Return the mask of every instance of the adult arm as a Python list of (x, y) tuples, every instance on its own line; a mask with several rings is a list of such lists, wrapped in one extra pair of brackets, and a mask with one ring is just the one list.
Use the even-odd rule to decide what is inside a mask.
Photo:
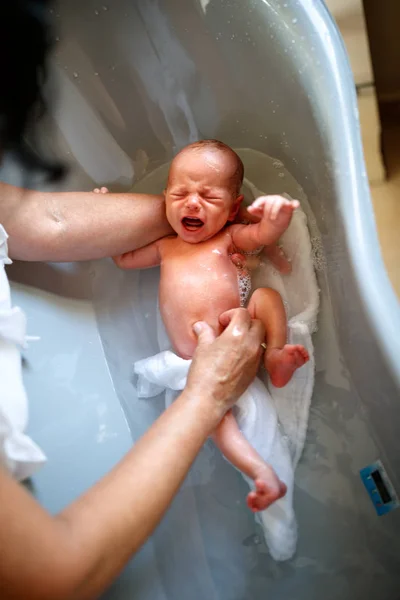
[(165, 209), (163, 196), (123, 193), (95, 194), (91, 192), (65, 192), (55, 193), (26, 190), (0, 182), (0, 221), (9, 235), (9, 253), (12, 258), (31, 261), (68, 261), (97, 259), (121, 254), (146, 245), (171, 233), (171, 229), (165, 217)]
[(153, 531), (168, 507), (202, 445), (226, 412), (244, 391), (254, 377), (258, 366), (264, 332), (260, 321), (252, 321), (246, 309), (237, 309), (221, 316), (221, 324), (228, 327), (215, 341), (211, 329), (205, 324), (198, 324), (199, 342), (188, 378), (187, 388), (137, 443), (122, 462), (85, 494), (57, 516), (52, 517), (20, 486), (0, 470), (0, 597), (4, 600), (81, 600), (96, 598), (112, 582), (129, 559)]

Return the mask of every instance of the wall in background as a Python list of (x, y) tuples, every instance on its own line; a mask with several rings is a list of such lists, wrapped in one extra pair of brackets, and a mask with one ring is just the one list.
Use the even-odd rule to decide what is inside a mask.
[(371, 51), (377, 93), (379, 101), (400, 101), (400, 37), (399, 33), (400, 23), (400, 0), (384, 0), (382, 3), (375, 0), (364, 0), (365, 13)]
[(384, 181), (386, 174), (381, 149), (381, 124), (378, 109), (376, 92), (374, 82), (374, 74), (372, 66), (367, 28), (362, 0), (325, 0), (326, 5), (331, 12), (343, 37), (348, 54), (355, 82), (358, 89), (358, 101), (362, 138), (369, 179), (371, 183), (378, 183)]

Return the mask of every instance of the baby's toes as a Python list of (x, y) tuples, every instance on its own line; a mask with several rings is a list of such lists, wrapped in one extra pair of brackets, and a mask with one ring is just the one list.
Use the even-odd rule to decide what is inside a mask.
[(303, 347), (301, 347), (300, 350), (300, 352), (304, 360), (304, 362), (308, 362), (310, 358), (309, 355), (308, 351)]
[(269, 488), (266, 482), (262, 479), (256, 479), (255, 482), (255, 487), (258, 494), (267, 494), (269, 490)]
[(301, 345), (298, 345), (293, 347), (293, 357), (299, 365), (299, 366), (309, 361), (309, 355), (305, 347)]

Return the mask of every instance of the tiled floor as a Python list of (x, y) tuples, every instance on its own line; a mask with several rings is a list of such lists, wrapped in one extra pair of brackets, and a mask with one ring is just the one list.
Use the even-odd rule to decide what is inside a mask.
[(395, 290), (400, 300), (400, 123), (384, 129), (384, 148), (385, 160), (388, 171), (388, 180), (383, 184), (372, 186), (372, 195), (378, 231), (384, 261)]

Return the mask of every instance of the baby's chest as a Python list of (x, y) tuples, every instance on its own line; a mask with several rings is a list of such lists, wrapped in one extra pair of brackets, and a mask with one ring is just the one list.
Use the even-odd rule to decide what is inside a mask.
[(219, 252), (213, 253), (205, 252), (191, 252), (184, 255), (177, 255), (168, 257), (162, 263), (162, 275), (165, 277), (178, 278), (183, 282), (189, 283), (200, 287), (204, 282), (208, 280), (216, 282), (230, 280), (236, 280), (237, 276), (237, 270), (227, 253)]
[(174, 282), (178, 279), (182, 285), (186, 285), (192, 289), (196, 288), (200, 289), (205, 286), (208, 282), (212, 282), (216, 285), (233, 284), (237, 284), (237, 269), (233, 264), (229, 255), (227, 246), (222, 244), (209, 243), (205, 242), (200, 244), (171, 244), (166, 249), (163, 255), (161, 264), (162, 280), (169, 280)]

